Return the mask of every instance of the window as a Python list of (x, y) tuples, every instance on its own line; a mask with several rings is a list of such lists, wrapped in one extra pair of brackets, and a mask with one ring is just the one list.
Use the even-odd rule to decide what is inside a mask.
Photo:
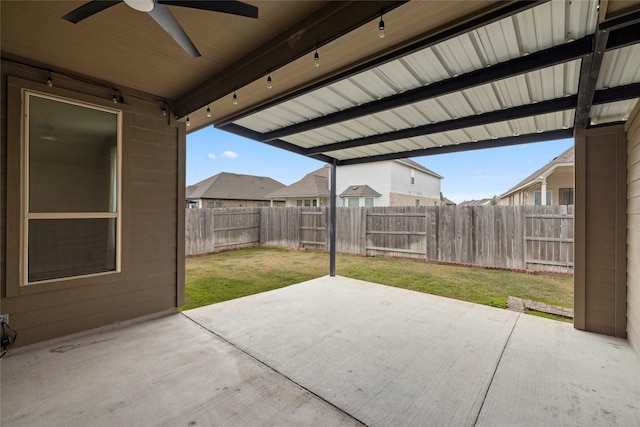
[(26, 91), (23, 100), (24, 115), (23, 188), (23, 227), (22, 262), (24, 273), (20, 284), (29, 284), (66, 278), (120, 271), (120, 197), (121, 175), (120, 156), (121, 112)]
[(365, 198), (365, 207), (373, 207), (374, 205), (374, 199), (372, 198)]
[(305, 200), (304, 201), (304, 206), (306, 207), (310, 207), (311, 205), (311, 201), (307, 199)]
[(348, 207), (359, 207), (359, 198), (348, 198)]
[(317, 207), (317, 199), (313, 199), (312, 202), (312, 206)]
[(412, 168), (410, 171), (410, 184), (413, 185), (415, 184), (415, 172)]
[(574, 203), (574, 192), (573, 188), (563, 188), (559, 189), (559, 204), (562, 205), (573, 205)]
[[(534, 200), (535, 205), (541, 205), (541, 191), (536, 191), (534, 195), (535, 201)], [(546, 205), (551, 205), (551, 191), (546, 191)]]
[(300, 207), (303, 206), (303, 201), (301, 200), (296, 200), (296, 206)]

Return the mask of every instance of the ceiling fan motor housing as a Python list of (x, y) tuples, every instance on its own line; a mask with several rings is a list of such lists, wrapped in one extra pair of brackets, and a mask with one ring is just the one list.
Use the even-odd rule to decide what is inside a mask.
[(155, 1), (153, 0), (124, 0), (125, 3), (130, 7), (136, 10), (143, 12), (147, 12), (152, 11), (155, 5)]

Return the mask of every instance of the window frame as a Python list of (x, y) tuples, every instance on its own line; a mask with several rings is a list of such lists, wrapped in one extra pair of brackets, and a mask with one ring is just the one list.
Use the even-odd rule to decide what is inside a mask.
[[(19, 288), (26, 288), (36, 287), (53, 283), (70, 282), (101, 276), (119, 275), (122, 270), (122, 178), (123, 110), (111, 108), (98, 104), (22, 87), (21, 91), (20, 120), (20, 169), (19, 173), (20, 181), (20, 251)], [(116, 147), (115, 154), (116, 170), (115, 201), (116, 207), (114, 212), (29, 212), (30, 145), (29, 138), (29, 101), (32, 96), (114, 114), (116, 118)], [(108, 271), (68, 276), (34, 281), (29, 281), (28, 259), (29, 255), (29, 220), (46, 220), (47, 219), (115, 219), (115, 269)]]
[(559, 188), (558, 192), (559, 194), (559, 204), (564, 205), (563, 195), (569, 192), (572, 203), (566, 205), (574, 205), (575, 203), (575, 193), (574, 188), (568, 187), (565, 188)]
[[(535, 192), (534, 190), (534, 205), (537, 206), (542, 206), (541, 200), (542, 201), (541, 195), (542, 193), (541, 189), (540, 191), (536, 190)], [(547, 193), (546, 206), (549, 206), (553, 204), (552, 197), (553, 192), (551, 190), (547, 190), (546, 193)], [(537, 203), (538, 199), (538, 195), (539, 195), (540, 203)]]

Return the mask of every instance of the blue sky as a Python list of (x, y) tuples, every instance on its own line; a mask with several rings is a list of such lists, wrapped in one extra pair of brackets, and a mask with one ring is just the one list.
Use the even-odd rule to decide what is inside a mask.
[[(467, 200), (487, 198), (501, 194), (573, 145), (573, 139), (563, 139), (549, 142), (526, 144), (516, 146), (413, 158), (412, 159), (444, 177), (441, 186), (442, 191), (445, 196), (457, 203)], [(208, 127), (187, 135), (187, 149), (186, 182), (188, 186), (221, 172), (227, 172), (270, 177), (287, 185), (299, 180), (306, 174), (323, 166), (324, 163), (218, 130)]]

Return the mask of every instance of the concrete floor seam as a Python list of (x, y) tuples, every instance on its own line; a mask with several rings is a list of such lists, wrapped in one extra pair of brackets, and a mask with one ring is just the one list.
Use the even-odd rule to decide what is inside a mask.
[(501, 352), (491, 376), (491, 378), (484, 394), (481, 405), (479, 409), (473, 424), (474, 427), (477, 425), (478, 421), (483, 409), (488, 395), (503, 357), (503, 356), (510, 341), (513, 333), (518, 322), (522, 314), (518, 314), (510, 332), (504, 344)]
[(242, 348), (236, 345), (219, 334), (191, 318), (183, 313), (179, 313), (183, 316), (206, 331), (230, 346), (236, 349), (251, 359), (278, 375), (314, 396), (323, 402), (365, 427), (369, 427), (369, 425), (333, 403), (329, 401), (291, 378), (282, 372), (266, 363)]

